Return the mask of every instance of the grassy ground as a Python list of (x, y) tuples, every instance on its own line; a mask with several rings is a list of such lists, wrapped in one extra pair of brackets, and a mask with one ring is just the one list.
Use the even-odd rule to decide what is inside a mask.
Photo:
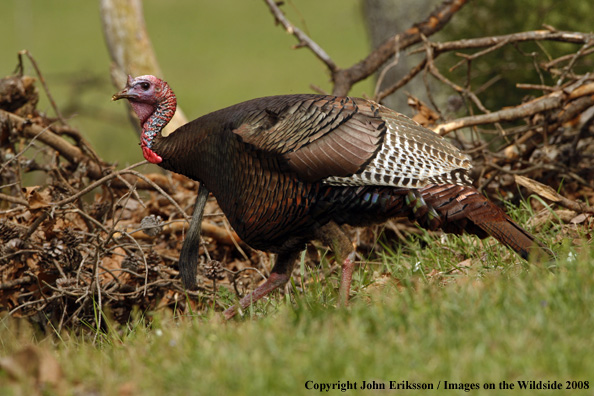
[[(558, 247), (559, 260), (553, 270), (522, 262), (507, 250), (487, 241), (478, 243), (473, 237), (436, 239), (426, 236), (402, 248), (385, 249), (385, 254), (361, 267), (355, 277), (354, 298), (348, 309), (335, 308), (336, 295), (335, 284), (308, 283), (303, 289), (297, 279), (284, 299), (279, 297), (260, 304), (246, 315), (246, 319), (223, 323), (218, 315), (175, 318), (167, 314), (152, 315), (153, 322), (150, 328), (140, 324), (143, 318), (125, 328), (114, 328), (108, 333), (95, 333), (95, 344), (88, 335), (64, 334), (41, 339), (23, 325), (6, 319), (0, 322), (0, 368), (0, 395), (22, 395), (42, 389), (42, 394), (112, 395), (267, 394), (309, 394), (320, 390), (306, 388), (327, 384), (356, 384), (357, 390), (347, 390), (344, 394), (373, 394), (378, 391), (360, 389), (364, 381), (378, 385), (421, 384), (443, 389), (446, 381), (451, 385), (479, 386), (469, 394), (539, 394), (535, 390), (518, 391), (518, 381), (559, 382), (564, 390), (542, 390), (540, 394), (593, 394), (591, 390), (566, 390), (569, 385), (594, 387), (593, 329), (594, 283), (594, 249)], [(17, 365), (20, 360), (46, 368), (28, 373), (8, 368)], [(514, 392), (500, 389), (502, 380), (515, 385)], [(542, 239), (550, 241), (558, 230), (550, 230)], [(434, 392), (406, 390), (406, 394), (430, 394)], [(448, 390), (446, 394), (466, 394), (464, 390)], [(495, 390), (483, 390), (491, 383)], [(343, 393), (335, 388), (327, 393)], [(423, 249), (418, 245), (428, 241)]]

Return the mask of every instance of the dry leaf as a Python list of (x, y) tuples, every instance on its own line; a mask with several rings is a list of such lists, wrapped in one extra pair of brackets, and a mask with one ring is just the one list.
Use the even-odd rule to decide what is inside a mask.
[(584, 223), (587, 219), (591, 217), (591, 215), (583, 213), (582, 213), (572, 218), (569, 222), (572, 224), (580, 224)]
[(458, 263), (449, 273), (450, 274), (466, 274), (466, 270), (472, 267), (472, 259), (469, 258)]
[(416, 110), (418, 112), (412, 118), (413, 120), (426, 127), (434, 126), (440, 118), (439, 114), (434, 111), (419, 99), (409, 95), (407, 103), (410, 107)]
[(43, 208), (49, 207), (51, 199), (47, 190), (39, 192), (39, 186), (33, 186), (31, 187), (26, 187), (22, 189), (22, 191), (29, 204), (29, 209), (33, 210)]
[(130, 381), (123, 384), (119, 386), (118, 391), (118, 395), (121, 396), (132, 396), (136, 394), (136, 384)]
[(33, 380), (39, 385), (43, 384), (58, 385), (63, 378), (62, 370), (58, 362), (50, 352), (33, 345), (29, 345), (14, 353), (13, 355), (0, 359), (0, 369), (5, 371), (11, 379), (18, 381)]
[(374, 272), (374, 281), (365, 288), (370, 294), (378, 292), (385, 290), (386, 286), (395, 286), (399, 290), (403, 289), (402, 285), (398, 279), (389, 274), (384, 273), (380, 275)]
[(576, 218), (577, 212), (572, 210), (564, 209), (557, 209), (552, 212), (547, 209), (543, 209), (534, 216), (528, 220), (527, 225), (530, 227), (536, 228), (538, 231), (544, 225), (550, 223), (560, 224), (569, 223), (572, 219)]

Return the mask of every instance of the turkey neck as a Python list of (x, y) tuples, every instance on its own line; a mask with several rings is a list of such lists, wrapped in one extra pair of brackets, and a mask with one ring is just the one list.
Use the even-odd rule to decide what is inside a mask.
[[(176, 96), (169, 90), (163, 101), (159, 102), (150, 116), (144, 121), (140, 138), (142, 151), (145, 158), (150, 162), (156, 164), (160, 164), (164, 159), (152, 149), (153, 144), (157, 136), (162, 137), (161, 132), (165, 126), (169, 123), (176, 111)], [(142, 114), (143, 109), (137, 109), (138, 105), (132, 102), (132, 105), (137, 114)]]

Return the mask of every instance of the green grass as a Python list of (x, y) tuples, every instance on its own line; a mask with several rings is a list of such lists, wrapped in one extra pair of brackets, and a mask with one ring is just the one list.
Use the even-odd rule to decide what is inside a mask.
[[(426, 236), (389, 250), (387, 242), (382, 256), (360, 267), (356, 274), (352, 304), (346, 309), (335, 308), (336, 295), (335, 280), (308, 282), (303, 289), (299, 278), (293, 280), (291, 291), (284, 299), (278, 296), (247, 311), (245, 319), (224, 323), (217, 314), (181, 318), (162, 313), (152, 316), (152, 324), (146, 328), (142, 315), (126, 328), (110, 327), (110, 332), (98, 334), (95, 345), (86, 335), (68, 333), (41, 339), (23, 325), (7, 319), (0, 322), (0, 356), (9, 357), (24, 346), (34, 343), (57, 359), (63, 373), (57, 386), (45, 385), (42, 394), (132, 394), (147, 395), (226, 394), (308, 394), (319, 391), (305, 389), (306, 382), (325, 383), (375, 381), (389, 387), (390, 381), (424, 383), (443, 388), (444, 383), (494, 384), (495, 390), (471, 390), (472, 395), (513, 394), (498, 388), (501, 381), (515, 383), (520, 380), (560, 381), (564, 388), (568, 381), (589, 381), (589, 386), (594, 387), (593, 337), (594, 319), (594, 249), (558, 247), (559, 260), (553, 270), (522, 262), (506, 249), (472, 237), (436, 239)], [(0, 370), (0, 394), (24, 394), (36, 388), (30, 375), (16, 381)], [(554, 391), (522, 391), (526, 394), (577, 394), (574, 390)], [(552, 239), (556, 231), (552, 229), (540, 237), (546, 241)], [(371, 394), (375, 392), (361, 389), (346, 394)], [(427, 391), (406, 390), (406, 394), (433, 394)], [(467, 257), (472, 259), (461, 268), (455, 267)], [(464, 394), (463, 390), (451, 391), (446, 394)], [(424, 240), (430, 242), (423, 249), (419, 245)], [(313, 271), (302, 265), (302, 271)]]

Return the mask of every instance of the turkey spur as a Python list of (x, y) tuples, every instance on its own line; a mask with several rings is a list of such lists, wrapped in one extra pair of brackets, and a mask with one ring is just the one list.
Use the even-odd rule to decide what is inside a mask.
[(206, 196), (212, 192), (235, 231), (250, 247), (278, 254), (276, 262), (268, 280), (223, 313), (228, 318), (287, 282), (300, 252), (308, 241), (317, 239), (329, 246), (342, 264), (340, 303), (347, 304), (354, 264), (354, 247), (340, 225), (363, 226), (384, 221), (393, 217), (410, 217), (427, 229), (459, 234), (465, 231), (483, 238), (490, 235), (526, 259), (533, 255), (548, 257), (544, 247), (497, 206), (489, 201), (473, 187), (468, 172), (471, 167), (470, 159), (443, 138), (401, 114), (366, 99), (307, 94), (274, 96), (255, 99), (213, 112), (188, 123), (166, 136), (161, 132), (176, 111), (176, 98), (167, 83), (153, 76), (128, 77), (127, 86), (111, 99), (128, 99), (142, 125), (141, 146), (145, 158), (152, 163), (200, 182), (199, 195), (190, 227), (180, 255), (179, 267), (184, 286), (190, 289), (196, 286), (197, 257), (201, 218)]

